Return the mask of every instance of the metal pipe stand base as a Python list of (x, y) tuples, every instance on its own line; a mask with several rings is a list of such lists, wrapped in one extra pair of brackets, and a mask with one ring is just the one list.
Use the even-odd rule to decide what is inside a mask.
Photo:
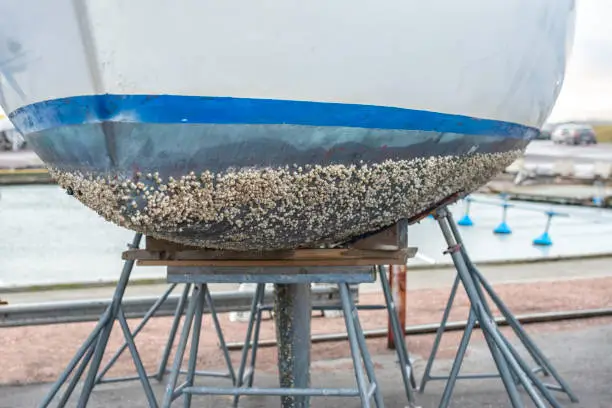
[[(400, 322), (386, 272), (382, 266), (377, 266), (376, 271), (381, 284), (381, 288), (385, 299), (385, 305), (368, 305), (364, 306), (367, 310), (386, 309), (391, 323), (391, 329), (401, 374), (409, 408), (417, 407), (414, 391), (417, 387), (413, 369)], [(248, 322), (246, 337), (238, 370), (237, 379), (239, 386), (252, 387), (255, 374), (257, 353), (259, 347), (260, 331), (263, 313), (271, 307), (264, 304), (265, 284), (261, 283), (256, 286)], [(239, 395), (234, 396), (233, 407), (238, 407)], [(333, 308), (324, 306), (317, 310), (328, 310)], [(247, 362), (250, 353), (250, 359), (247, 367)], [(357, 304), (356, 309), (362, 309)]]
[[(438, 330), (431, 353), (428, 359), (419, 389), (423, 393), (428, 380), (447, 380), (439, 407), (444, 408), (449, 406), (453, 390), (457, 379), (466, 379), (501, 378), (508, 394), (512, 407), (516, 408), (524, 406), (522, 398), (519, 394), (518, 387), (522, 386), (537, 407), (546, 407), (545, 402), (556, 408), (562, 408), (550, 391), (560, 391), (566, 394), (572, 402), (578, 402), (577, 397), (537, 346), (483, 276), (471, 261), (469, 257), (451, 213), (444, 207), (435, 212), (434, 217), (438, 222), (448, 246), (447, 253), (451, 254), (457, 275)], [(449, 376), (435, 376), (430, 373), (453, 302), (460, 283), (466, 291), (471, 306), (467, 325), (450, 372)], [(460, 370), (475, 324), (479, 324), (498, 370), (497, 374), (458, 375)], [(498, 328), (484, 292), (490, 297), (538, 366), (533, 370), (529, 366)], [(536, 375), (540, 372), (552, 376), (559, 385), (546, 384)]]
[[(135, 260), (126, 260), (110, 304), (89, 336), (82, 345), (59, 378), (53, 385), (38, 407), (45, 408), (51, 404), (64, 384), (72, 377), (57, 404), (58, 408), (65, 407), (88, 366), (89, 370), (79, 396), (78, 407), (86, 407), (95, 386), (100, 384), (139, 380), (142, 384), (149, 408), (157, 408), (158, 404), (149, 381), (152, 377), (161, 382), (168, 372), (167, 365), (170, 354), (192, 285), (186, 284), (178, 301), (167, 342), (162, 354), (157, 371), (153, 374), (147, 374), (145, 370), (135, 343), (136, 337), (160, 308), (177, 286), (174, 282), (157, 300), (146, 313), (134, 330), (130, 330), (122, 306), (122, 301), (134, 264)], [(197, 371), (193, 375), (205, 377), (218, 377), (230, 379), (233, 385), (237, 382), (235, 374), (210, 292), (206, 291), (204, 295), (227, 366), (227, 372)], [(104, 377), (127, 348), (129, 350), (138, 374), (132, 376), (108, 378)], [(102, 369), (100, 369), (109, 338), (115, 321), (119, 321), (126, 342), (115, 353)], [(131, 249), (138, 249), (143, 235), (137, 232), (132, 243), (127, 245)]]
[[(194, 324), (186, 380), (177, 386), (179, 367), (186, 349), (191, 324), (186, 323), (180, 337), (174, 363), (171, 369), (162, 407), (169, 407), (176, 398), (183, 397), (185, 408), (190, 406), (193, 395), (231, 395), (236, 397), (241, 395), (280, 396), (282, 408), (306, 408), (310, 406), (310, 398), (315, 396), (360, 397), (362, 407), (383, 407), (382, 393), (375, 376), (374, 366), (367, 348), (355, 305), (350, 294), (349, 284), (375, 281), (375, 274), (372, 267), (353, 266), (347, 267), (276, 267), (272, 266), (254, 267), (196, 266), (168, 266), (168, 281), (174, 283), (191, 283), (200, 294), (208, 283), (228, 283), (255, 282), (259, 284), (252, 305), (258, 304), (258, 294), (268, 282), (275, 284), (275, 296), (274, 307), (278, 348), (279, 388), (261, 388), (252, 386), (252, 374), (244, 387), (244, 372), (239, 372), (240, 385), (232, 387), (204, 387), (195, 385), (193, 374), (196, 366), (197, 346), (200, 335), (201, 308), (203, 303), (203, 295), (193, 296), (189, 304), (185, 320)], [(311, 388), (310, 383), (310, 333), (312, 306), (310, 286), (312, 282), (338, 284), (355, 372), (357, 389)]]
[[(94, 329), (79, 349), (64, 371), (53, 385), (38, 407), (48, 407), (72, 373), (72, 377), (58, 403), (58, 407), (64, 407), (68, 402), (85, 370), (89, 367), (77, 404), (78, 408), (86, 407), (96, 382), (100, 365), (115, 321), (118, 320), (138, 373), (138, 377), (141, 381), (150, 407), (157, 407), (157, 403), (140, 357), (134, 342), (134, 336), (127, 323), (121, 304), (134, 264), (134, 260), (129, 260), (125, 263), (114, 293), (112, 301)], [(139, 247), (142, 235), (137, 233), (129, 247), (133, 249)]]

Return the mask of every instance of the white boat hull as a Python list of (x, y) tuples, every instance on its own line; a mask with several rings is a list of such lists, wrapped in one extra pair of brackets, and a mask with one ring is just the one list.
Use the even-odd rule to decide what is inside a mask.
[[(35, 1), (27, 8), (18, 0), (5, 0), (0, 18), (0, 60), (10, 61), (3, 65), (2, 102), (16, 126), (65, 187), (87, 205), (117, 224), (169, 239), (201, 246), (241, 249), (268, 249), (342, 241), (418, 214), (453, 194), (472, 191), (517, 158), (548, 116), (560, 91), (573, 35), (574, 0), (517, 0), (498, 3), (485, 0), (288, 1), (274, 0), (248, 2), (140, 0)], [(254, 191), (237, 185), (259, 185)], [(184, 182), (175, 187), (171, 178)]]

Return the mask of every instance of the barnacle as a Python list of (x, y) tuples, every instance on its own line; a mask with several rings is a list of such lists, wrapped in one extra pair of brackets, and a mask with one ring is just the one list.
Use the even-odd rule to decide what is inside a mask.
[(219, 173), (191, 171), (180, 177), (168, 177), (165, 183), (158, 172), (147, 173), (146, 178), (133, 183), (128, 175), (109, 174), (102, 177), (50, 167), (50, 173), (64, 189), (82, 192), (76, 197), (107, 220), (124, 227), (160, 238), (200, 247), (240, 250), (270, 250), (342, 242), (364, 233), (370, 232), (421, 212), (431, 205), (460, 190), (468, 192), (475, 190), (521, 155), (520, 150), (498, 153), (480, 153), (458, 156), (436, 156), (406, 160), (388, 160), (378, 163), (339, 164), (230, 169)]

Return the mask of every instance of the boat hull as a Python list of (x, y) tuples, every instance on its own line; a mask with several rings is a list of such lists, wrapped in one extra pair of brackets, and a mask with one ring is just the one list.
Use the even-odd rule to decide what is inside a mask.
[[(241, 250), (279, 249), (342, 242), (389, 225), (418, 213), (457, 192), (469, 193), (516, 159), (537, 131), (522, 125), (427, 112), (355, 105), (216, 98), (105, 95), (64, 99), (21, 108), (12, 115), (18, 127), (31, 130), (27, 139), (62, 187), (111, 222), (161, 238), (196, 246)], [(108, 119), (131, 111), (131, 120), (113, 121)]]
[[(442, 6), (418, 0), (307, 2), (272, 0), (244, 3), (239, 13), (229, 3), (185, 0), (179, 8), (163, 0), (106, 0), (38, 2), (39, 7), (26, 11), (18, 0), (6, 0), (2, 17), (10, 35), (0, 33), (0, 60), (15, 61), (0, 68), (6, 84), (0, 95), (13, 123), (67, 191), (111, 222), (155, 236), (196, 246), (242, 250), (290, 248), (342, 242), (411, 217), (453, 194), (473, 191), (518, 158), (550, 112), (560, 91), (573, 32), (573, 0), (494, 2), (483, 0), (448, 1)], [(52, 31), (55, 43), (46, 39)]]

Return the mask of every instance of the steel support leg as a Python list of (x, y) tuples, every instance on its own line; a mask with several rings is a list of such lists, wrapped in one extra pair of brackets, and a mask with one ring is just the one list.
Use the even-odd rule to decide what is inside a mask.
[(467, 324), (463, 334), (446, 384), (439, 406), (441, 408), (447, 407), (449, 405), (453, 390), (462, 364), (464, 360), (464, 357), (468, 347), (476, 320), (476, 315), (472, 309), (470, 309)]
[(467, 267), (474, 278), (483, 298), (484, 296), (481, 287), (484, 289), (500, 311), (519, 339), (538, 366), (537, 370), (528, 370), (532, 372), (542, 371), (544, 375), (552, 375), (559, 385), (559, 387), (554, 387), (547, 386), (548, 388), (566, 393), (572, 402), (579, 402), (578, 398), (561, 376), (559, 375), (554, 367), (548, 360), (536, 344), (528, 335), (516, 318), (473, 263), (466, 249), (458, 229), (451, 213), (447, 212), (448, 223), (455, 240), (459, 246)]
[(66, 406), (70, 397), (87, 366), (96, 348), (90, 347), (87, 352), (82, 361), (79, 367), (73, 376), (67, 388), (61, 398), (58, 404), (58, 408), (62, 408)]
[[(305, 284), (275, 284), (275, 297), (274, 308), (276, 319), (276, 334), (278, 346), (278, 364), (281, 388), (310, 388), (310, 338), (311, 316), (311, 294), (310, 283)], [(308, 408), (310, 404), (310, 396), (281, 396), (281, 408)]]
[[(235, 374), (210, 291), (206, 283), (193, 284), (193, 291), (188, 306), (172, 367), (169, 371), (170, 375), (166, 387), (162, 407), (170, 407), (173, 401), (182, 395), (185, 408), (191, 406), (192, 393), (183, 392), (183, 389), (194, 387), (194, 381), (196, 376), (205, 376), (232, 379), (232, 385), (236, 385)], [(202, 318), (205, 305), (208, 305), (219, 342), (223, 351), (228, 370), (227, 374), (211, 371), (197, 371), (197, 357), (201, 335)], [(166, 346), (158, 374), (165, 373), (165, 365), (178, 328), (178, 322), (185, 304), (191, 284), (187, 284), (177, 307), (170, 337)], [(181, 369), (190, 333), (191, 339), (187, 369), (183, 372)], [(177, 386), (179, 374), (186, 374), (186, 379), (181, 385)]]
[[(195, 301), (195, 313), (193, 323), (193, 329), (186, 377), (185, 386), (188, 387), (193, 386), (197, 364), (197, 359), (202, 322), (203, 309), (208, 288), (206, 284), (196, 286), (197, 290), (194, 294), (198, 296)], [(189, 408), (191, 405), (191, 400), (192, 396), (189, 392), (183, 395), (185, 408)]]
[[(452, 229), (448, 229), (454, 222), (451, 214), (447, 211), (445, 220), (439, 220), (442, 231), (448, 244), (453, 262), (457, 270), (465, 270), (465, 274), (459, 276), (467, 292), (467, 285), (473, 285), (477, 302), (476, 307), (473, 309), (478, 317), (479, 309), (481, 306), (485, 314), (483, 317), (489, 319), (494, 322), (492, 313), (487, 301), (481, 288), (470, 274), (464, 257), (465, 253), (455, 236)], [(511, 401), (513, 407), (520, 407), (522, 404), (516, 385), (520, 382), (515, 377), (514, 373), (509, 369), (508, 364), (503, 357), (498, 345), (493, 340), (490, 336), (485, 335), (484, 337), (498, 371)], [(469, 278), (472, 282), (465, 282)], [(509, 346), (508, 342), (503, 344)], [(497, 326), (493, 322), (496, 330)], [(458, 251), (454, 250), (458, 247)]]
[[(192, 294), (184, 320), (182, 331), (179, 340), (173, 364), (165, 390), (164, 399), (162, 405), (163, 408), (169, 408), (174, 400), (180, 394), (176, 386), (188, 340), (196, 309), (198, 305), (198, 300), (201, 289), (201, 285), (194, 285)], [(184, 385), (178, 388), (184, 388)]]
[[(575, 403), (579, 402), (578, 398), (566, 382), (558, 373), (552, 364), (548, 360), (543, 353), (522, 327), (520, 323), (494, 291), (492, 287), (484, 278), (476, 268), (473, 272), (494, 302), (508, 323), (512, 328), (519, 339), (542, 369), (545, 375), (550, 375), (558, 382), (559, 387), (558, 391), (562, 391), (568, 395), (571, 401)], [(551, 387), (553, 390), (557, 387)]]
[[(471, 304), (471, 309), (479, 323), (512, 403), (513, 407), (522, 407), (523, 405), (512, 377), (512, 374), (525, 389), (537, 407), (545, 407), (542, 397), (554, 407), (561, 407), (546, 387), (529, 368), (525, 362), (514, 348), (501, 333), (496, 325), (481, 286), (482, 277), (475, 274), (473, 269), (468, 266), (469, 262), (466, 258), (467, 252), (461, 246), (461, 241), (456, 228), (453, 229), (453, 219), (446, 209), (442, 209), (438, 214), (438, 221), (443, 234), (449, 246), (449, 250), (458, 273), (459, 278), (465, 289)], [(450, 380), (446, 387), (451, 389), (453, 384)], [(457, 378), (454, 375), (453, 382)]]
[[(172, 368), (163, 407), (168, 407), (171, 401), (182, 394), (211, 395), (256, 395), (279, 396), (282, 408), (294, 407), (308, 408), (312, 396), (341, 397), (361, 397), (363, 406), (370, 407), (370, 401), (373, 397), (378, 408), (384, 408), (381, 394), (375, 376), (373, 363), (367, 349), (354, 304), (350, 296), (349, 283), (374, 282), (375, 276), (371, 267), (355, 267), (355, 272), (350, 274), (343, 270), (335, 273), (329, 271), (327, 267), (314, 267), (311, 273), (303, 273), (303, 268), (294, 268), (289, 272), (276, 272), (280, 269), (272, 267), (271, 273), (266, 279), (262, 279), (261, 269), (257, 267), (257, 273), (247, 272), (243, 275), (237, 274), (231, 276), (230, 280), (237, 282), (252, 281), (254, 277), (259, 285), (253, 298), (251, 309), (252, 318), (249, 326), (236, 382), (233, 387), (212, 387), (192, 386), (189, 382), (176, 387), (180, 366), (176, 359)], [(311, 298), (311, 282), (323, 282), (339, 284), (343, 309), (359, 388), (310, 388), (310, 328), (312, 311)], [(262, 388), (240, 385), (254, 378), (244, 374), (248, 357), (248, 349), (252, 346), (256, 351), (261, 314), (267, 308), (263, 306), (266, 280), (275, 285), (274, 313), (278, 348), (278, 363), (280, 388)], [(203, 268), (200, 274), (193, 275), (192, 283), (199, 284), (209, 281), (216, 281), (221, 273)], [(184, 340), (190, 333), (185, 327), (178, 346), (177, 359), (181, 358), (185, 351)], [(172, 278), (185, 283), (183, 275), (173, 273)], [(190, 322), (194, 311), (188, 311), (186, 319)], [(255, 331), (255, 339), (250, 335)], [(312, 273), (321, 270), (323, 273)], [(254, 359), (255, 353), (250, 356)]]
[[(134, 264), (132, 259), (125, 262), (110, 305), (101, 317), (97, 325), (69, 363), (67, 367), (54, 384), (39, 406), (47, 408), (60, 389), (80, 362), (81, 366), (77, 370), (60, 402), (60, 406), (64, 406), (69, 399), (84, 371), (86, 366), (89, 365), (89, 370), (80, 395), (77, 407), (84, 408), (88, 403), (107, 344), (114, 323), (118, 315), (125, 290)], [(141, 233), (136, 233), (130, 246), (132, 248), (138, 248), (142, 237)], [(139, 363), (139, 357), (136, 353), (135, 364)]]
[(227, 366), (228, 371), (228, 375), (233, 385), (237, 384), (236, 383), (236, 376), (227, 345), (224, 337), (223, 332), (210, 291), (207, 284), (205, 286), (204, 300), (208, 306), (218, 340), (219, 340), (219, 345), (222, 350), (225, 362)]
[(414, 378), (413, 369), (406, 346), (405, 339), (405, 329), (399, 321), (395, 303), (392, 296), (390, 285), (383, 267), (378, 265), (378, 270), (387, 310), (391, 324), (392, 333), (398, 359), (401, 370), (403, 382), (407, 399), (410, 406), (414, 406), (416, 402), (415, 399), (413, 389), (416, 388), (416, 383)]
[(458, 274), (455, 278), (446, 306), (443, 313), (442, 320), (436, 332), (436, 334), (430, 355), (427, 361), (426, 365), (419, 388), (419, 392), (423, 393), (426, 385), (429, 380), (433, 378), (431, 372), (439, 346), (441, 339), (446, 327), (451, 309), (459, 286), (460, 280)]
[[(482, 277), (475, 266), (472, 262), (466, 249), (451, 212), (447, 212), (448, 225), (454, 239), (458, 246), (465, 264), (472, 275), (473, 275), (479, 295), (483, 300), (486, 299), (482, 288), (486, 282)], [(533, 359), (543, 370), (546, 376), (547, 372), (543, 366), (541, 360), (538, 355), (535, 354), (529, 346), (527, 350)], [(489, 315), (491, 313), (487, 303), (485, 300), (485, 306)]]
[[(362, 408), (370, 407), (370, 400), (374, 395), (375, 404), (377, 408), (384, 408), (384, 404), (381, 390), (375, 376), (374, 366), (369, 352), (367, 346), (364, 334), (359, 321), (357, 309), (350, 295), (350, 291), (347, 283), (340, 283), (339, 286), (341, 298), (343, 313), (347, 330), (348, 338), (354, 365), (355, 373), (362, 404)], [(368, 380), (367, 385), (363, 374), (363, 369), (359, 360), (361, 358)]]
[[(424, 392), (426, 383), (431, 380), (448, 380), (449, 382), (443, 396), (442, 401), (446, 401), (446, 398), (450, 398), (450, 394), (445, 393), (451, 392), (457, 379), (473, 379), (496, 378), (502, 376), (499, 374), (476, 374), (460, 375), (457, 373), (452, 373), (448, 376), (437, 376), (431, 375), (431, 372), (443, 333), (444, 333), (448, 319), (460, 282), (460, 277), (456, 274), (442, 318), (440, 325), (437, 330), (433, 346), (424, 371), (419, 389), (420, 393)], [(470, 314), (473, 320), (468, 319), (464, 335), (462, 340), (470, 336), (476, 323), (475, 316), (471, 311)], [(496, 348), (492, 350), (495, 363), (499, 365), (500, 357)], [(507, 372), (503, 365), (498, 368), (498, 372)], [(457, 352), (456, 360), (462, 358), (462, 353)], [(491, 349), (492, 345), (487, 337), (487, 344)], [(513, 382), (518, 383), (518, 379), (516, 377)]]
[[(242, 387), (245, 383), (248, 388), (252, 387), (255, 370), (256, 357), (259, 338), (259, 329), (261, 325), (262, 305), (265, 292), (265, 284), (259, 283), (256, 287), (251, 306), (248, 325), (246, 332), (246, 337), (243, 348), (236, 381), (236, 387)], [(237, 407), (241, 395), (234, 395), (232, 407)], [(250, 350), (251, 357), (249, 366), (247, 369), (247, 362)], [(255, 334), (252, 333), (255, 328)]]
[[(152, 306), (147, 312), (132, 334), (135, 338), (138, 334), (145, 326), (173, 291), (177, 284), (172, 284)], [(105, 379), (104, 377), (122, 354), (129, 346), (127, 340), (116, 352), (103, 369), (99, 373), (95, 381), (96, 385), (103, 382), (114, 382), (131, 379), (129, 378)]]
[(255, 326), (254, 330), (252, 346), (252, 351), (249, 368), (250, 373), (248, 375), (246, 386), (250, 387), (254, 386), (253, 385), (255, 374), (256, 361), (258, 350), (260, 337), (260, 333), (262, 320), (264, 309), (265, 284), (260, 288), (259, 299), (257, 305)]
[[(511, 401), (513, 407), (523, 407), (516, 385), (510, 373), (508, 366), (509, 363), (516, 373), (517, 372), (516, 362), (512, 361), (507, 361), (509, 352), (505, 355), (500, 355), (502, 349), (506, 349), (506, 345), (502, 340), (497, 338), (496, 334), (497, 328), (491, 316), (487, 314), (484, 306), (474, 283), (464, 262), (460, 252), (447, 224), (447, 213), (445, 209), (440, 212), (439, 224), (446, 241), (449, 246), (449, 252), (452, 258), (458, 273), (459, 278), (465, 289), (469, 299), (471, 306), (476, 318), (480, 324), (488, 346), (499, 371)], [(532, 389), (531, 384), (527, 384), (524, 373), (517, 373), (526, 387)], [(541, 403), (536, 394), (534, 400)], [(508, 357), (512, 360), (512, 355)]]
[(137, 372), (145, 393), (150, 408), (157, 408), (158, 405), (143, 364), (134, 341), (134, 335), (131, 331), (128, 324), (124, 313), (122, 309), (120, 309), (118, 315), (118, 319), (128, 347), (129, 349), (136, 367)]
[(162, 353), (162, 355), (155, 378), (160, 382), (162, 381), (167, 371), (167, 365), (172, 347), (174, 343), (179, 326), (191, 288), (191, 284), (185, 284), (185, 286), (176, 308), (173, 320), (166, 345)]

